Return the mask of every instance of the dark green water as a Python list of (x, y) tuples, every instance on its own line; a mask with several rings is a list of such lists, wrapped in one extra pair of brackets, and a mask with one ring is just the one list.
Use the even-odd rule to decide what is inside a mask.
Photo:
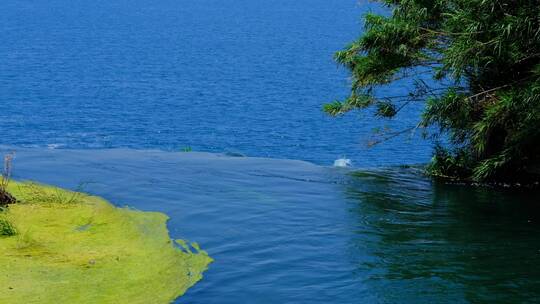
[[(366, 174), (357, 178), (346, 190), (348, 199), (355, 201), (349, 213), (359, 221), (353, 243), (371, 253), (374, 260), (366, 261), (358, 260), (359, 273), (370, 268), (369, 284), (381, 295), (384, 303), (461, 303), (538, 303), (540, 287), (540, 226), (538, 193), (528, 191), (504, 190), (432, 183), (406, 169), (394, 169)], [(372, 240), (366, 240), (365, 234), (374, 236)]]
[(358, 174), (336, 168), (323, 167), (300, 161), (237, 157), (203, 153), (181, 153), (129, 150), (74, 150), (18, 149), (15, 165), (16, 179), (29, 178), (74, 189), (80, 182), (87, 182), (86, 190), (109, 199), (118, 205), (127, 205), (140, 209), (166, 212), (171, 218), (169, 226), (172, 237), (197, 241), (215, 260), (203, 279), (177, 303), (538, 303), (540, 299), (540, 218), (537, 192), (516, 190), (510, 191), (431, 183), (414, 169), (393, 168), (365, 170)]

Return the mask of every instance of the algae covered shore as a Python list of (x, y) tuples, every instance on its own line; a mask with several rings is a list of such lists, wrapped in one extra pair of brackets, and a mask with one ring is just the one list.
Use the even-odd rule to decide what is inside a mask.
[(166, 226), (167, 216), (161, 213), (137, 211), (125, 208), (116, 208), (101, 198), (28, 182), (22, 183), (11, 182), (8, 189), (19, 201), (0, 212), (0, 303), (20, 304), (35, 303), (169, 303), (180, 296), (200, 279), (212, 259), (195, 244), (170, 240)]

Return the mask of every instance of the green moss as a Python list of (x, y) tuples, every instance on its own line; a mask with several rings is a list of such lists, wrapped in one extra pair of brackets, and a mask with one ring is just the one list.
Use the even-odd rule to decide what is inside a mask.
[(0, 217), (0, 237), (5, 237), (12, 236), (16, 235), (16, 231), (12, 224), (7, 220), (3, 218)]
[(117, 208), (100, 198), (31, 183), (11, 183), (9, 190), (20, 202), (1, 212), (0, 219), (18, 233), (0, 237), (0, 303), (115, 303), (170, 303), (202, 278), (202, 274), (212, 259), (194, 243), (192, 251), (184, 241), (184, 250), (170, 240), (166, 226), (167, 217), (161, 213), (137, 211), (125, 208)]

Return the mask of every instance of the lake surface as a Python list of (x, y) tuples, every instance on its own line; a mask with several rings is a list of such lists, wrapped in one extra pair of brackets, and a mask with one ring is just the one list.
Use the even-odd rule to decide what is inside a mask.
[[(354, 114), (335, 120), (322, 114), (322, 104), (348, 95), (347, 73), (339, 68), (331, 56), (361, 34), (361, 15), (370, 10), (379, 10), (372, 2), (353, 0), (161, 0), (3, 0), (0, 12), (0, 97), (0, 126), (3, 144), (60, 148), (106, 148), (123, 147), (177, 151), (190, 146), (195, 151), (241, 153), (250, 156), (308, 160), (320, 164), (329, 164), (344, 154), (360, 166), (425, 162), (429, 159), (430, 145), (416, 137), (412, 141), (402, 138), (375, 149), (367, 149), (366, 144), (373, 128), (389, 125), (398, 128), (414, 125), (418, 117), (416, 109), (404, 111), (399, 124), (375, 121), (370, 115)], [(397, 92), (405, 91), (404, 86), (393, 88)]]
[[(376, 121), (368, 114), (357, 113), (332, 120), (320, 111), (323, 103), (347, 96), (347, 73), (336, 66), (331, 56), (361, 33), (361, 14), (382, 9), (374, 4), (355, 0), (157, 0), (3, 0), (0, 12), (0, 123), (2, 152), (17, 150), (14, 173), (16, 179), (30, 179), (74, 189), (83, 182), (85, 191), (105, 197), (118, 205), (168, 213), (171, 236), (199, 242), (215, 260), (203, 279), (177, 303), (540, 303), (540, 219), (536, 194), (435, 184), (421, 176), (418, 169), (402, 169), (399, 165), (424, 163), (429, 160), (432, 145), (417, 136), (398, 138), (369, 150), (365, 146), (373, 128), (407, 128), (418, 120), (419, 108), (407, 108), (396, 121)], [(352, 159), (357, 168), (369, 168), (361, 174), (327, 166), (342, 155)], [(407, 82), (390, 88), (394, 95), (407, 91)], [(188, 147), (200, 153), (177, 152)]]
[(324, 167), (301, 161), (235, 157), (213, 154), (131, 150), (73, 150), (19, 149), (15, 164), (16, 179), (29, 178), (73, 189), (83, 182), (85, 191), (102, 196), (121, 206), (126, 205), (139, 209), (166, 212), (170, 217), (169, 228), (172, 237), (197, 241), (215, 260), (201, 281), (177, 302), (185, 303), (539, 303), (540, 295), (540, 215), (537, 205), (538, 195), (435, 184), (423, 178), (416, 170), (395, 168), (365, 171), (355, 175), (338, 168)]

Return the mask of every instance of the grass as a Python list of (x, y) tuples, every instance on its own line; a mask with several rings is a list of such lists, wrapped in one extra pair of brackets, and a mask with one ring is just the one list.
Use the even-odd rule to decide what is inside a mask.
[(174, 242), (169, 237), (166, 226), (167, 216), (161, 213), (137, 211), (125, 208), (117, 208), (100, 198), (33, 183), (21, 183), (11, 182), (8, 189), (20, 202), (0, 212), (0, 294), (0, 303), (22, 304), (37, 303), (109, 303), (113, 304), (131, 303), (170, 303), (198, 281), (212, 259), (194, 243), (190, 245), (182, 241)]
[(2, 237), (13, 236), (17, 234), (15, 229), (11, 223), (5, 219), (4, 218), (0, 218), (0, 237)]

